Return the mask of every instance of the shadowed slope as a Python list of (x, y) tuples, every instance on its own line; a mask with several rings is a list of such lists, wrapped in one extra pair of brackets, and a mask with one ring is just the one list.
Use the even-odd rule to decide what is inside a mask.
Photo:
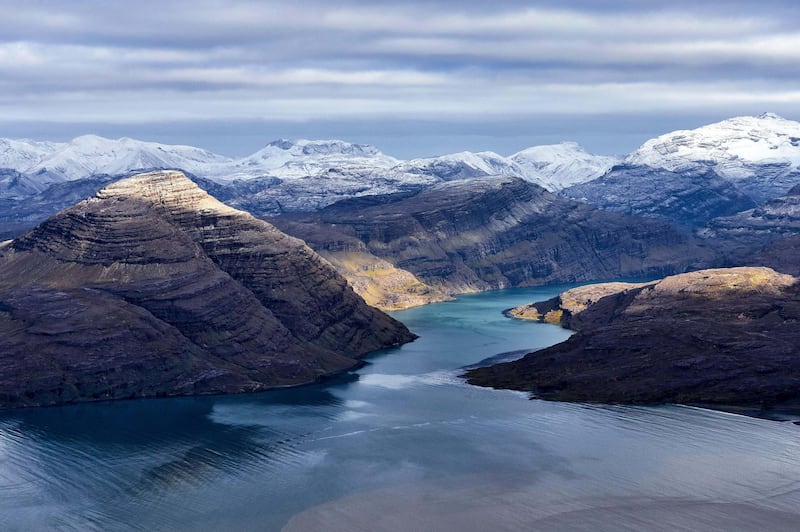
[[(332, 268), (300, 241), (283, 234), (269, 224), (218, 202), (178, 172), (154, 172), (125, 179), (107, 186), (96, 195), (56, 215), (5, 248), (0, 263), (0, 397), (5, 404), (50, 404), (59, 402), (149, 395), (247, 391), (312, 381), (323, 374), (353, 366), (362, 354), (414, 338), (401, 324), (365, 304)], [(34, 300), (50, 311), (38, 312)]]
[(590, 301), (584, 301), (588, 306), (564, 304), (582, 298), (580, 290), (566, 292), (554, 300), (533, 306), (543, 309), (558, 309), (566, 315), (561, 318), (577, 333), (564, 342), (530, 354), (519, 360), (469, 371), (467, 377), (472, 384), (536, 392), (539, 397), (557, 400), (635, 403), (670, 402), (727, 405), (768, 405), (800, 397), (800, 328), (800, 292), (795, 278), (762, 267), (705, 270), (673, 276), (639, 287), (620, 285), (615, 293)]
[(538, 186), (517, 178), (498, 176), (439, 184), (418, 193), (366, 197), (343, 201), (316, 213), (275, 218), (271, 221), (288, 233), (302, 238), (320, 253), (368, 252), (410, 272), (431, 288), (449, 294), (519, 286), (671, 273), (706, 263), (711, 256), (691, 238), (660, 221), (622, 216), (557, 197)]

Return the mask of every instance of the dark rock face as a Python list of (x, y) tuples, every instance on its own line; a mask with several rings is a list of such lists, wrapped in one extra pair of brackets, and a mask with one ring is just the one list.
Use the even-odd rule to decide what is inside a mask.
[(303, 239), (319, 252), (366, 251), (412, 273), (429, 286), (449, 294), (499, 288), (631, 276), (655, 275), (683, 271), (708, 259), (708, 254), (688, 236), (659, 221), (621, 216), (557, 197), (531, 183), (512, 177), (492, 177), (439, 184), (421, 192), (367, 197), (343, 201), (313, 214), (274, 218), (269, 220), (283, 230)]
[(0, 250), (0, 406), (46, 405), (64, 402), (162, 395), (241, 392), (309, 382), (325, 374), (351, 367), (367, 352), (412, 340), (413, 336), (403, 325), (364, 303), (333, 269), (299, 240), (287, 236), (269, 224), (218, 202), (178, 172), (151, 172), (113, 183), (90, 198), (56, 215)]
[(768, 201), (762, 206), (729, 216), (712, 219), (706, 228), (697, 234), (726, 251), (733, 261), (752, 263), (751, 256), (773, 242), (778, 246), (780, 240), (800, 235), (800, 185), (792, 189), (784, 196)]
[[(583, 310), (571, 315), (568, 325), (577, 332), (565, 342), (530, 354), (517, 361), (473, 370), (467, 374), (470, 383), (479, 385), (531, 391), (538, 397), (556, 400), (625, 403), (659, 403), (664, 402), (727, 405), (767, 405), (800, 398), (800, 287), (794, 278), (765, 267), (706, 270), (674, 276), (637, 288), (626, 288), (595, 301)], [(577, 299), (566, 292), (560, 299)]]
[(568, 187), (561, 192), (563, 196), (588, 203), (613, 212), (657, 218), (669, 221), (679, 227), (689, 229), (703, 226), (712, 218), (730, 215), (756, 206), (755, 202), (747, 195), (737, 189), (735, 185), (716, 174), (713, 170), (701, 168), (675, 172), (660, 168), (624, 164), (612, 167), (604, 176), (589, 182)]
[(796, 235), (773, 241), (760, 250), (756, 256), (750, 259), (749, 263), (756, 264), (761, 264), (781, 272), (800, 277), (800, 235)]

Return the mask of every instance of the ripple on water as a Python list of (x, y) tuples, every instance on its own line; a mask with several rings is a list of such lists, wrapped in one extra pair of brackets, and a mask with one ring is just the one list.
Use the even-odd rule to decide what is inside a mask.
[(322, 384), (255, 395), (123, 402), (10, 412), (0, 414), (0, 530), (278, 530), (289, 521), (289, 530), (457, 529), (462, 530), (570, 529), (585, 525), (594, 530), (679, 528), (699, 523), (707, 529), (725, 529), (734, 519), (781, 531), (789, 518), (800, 521), (800, 427), (689, 407), (627, 407), (530, 401), (527, 394), (468, 386), (459, 376), (463, 367), (500, 353), (508, 357), (567, 337), (561, 329), (504, 319), (501, 310), (556, 294), (543, 289), (479, 295), (401, 313), (421, 337), (413, 343), (369, 357), (367, 366)]

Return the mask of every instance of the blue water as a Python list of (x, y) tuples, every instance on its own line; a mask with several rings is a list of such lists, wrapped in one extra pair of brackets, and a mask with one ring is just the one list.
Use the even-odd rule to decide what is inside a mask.
[(0, 416), (0, 530), (537, 530), (760, 530), (797, 530), (800, 518), (800, 426), (687, 407), (621, 407), (530, 401), (525, 394), (471, 387), (458, 378), (462, 367), (493, 356), (542, 347), (565, 339), (569, 333), (557, 327), (507, 319), (500, 313), (504, 308), (556, 295), (563, 287), (488, 292), (394, 314), (421, 337), (409, 345), (372, 355), (365, 367), (317, 385), (252, 395), (143, 400), (3, 412)]

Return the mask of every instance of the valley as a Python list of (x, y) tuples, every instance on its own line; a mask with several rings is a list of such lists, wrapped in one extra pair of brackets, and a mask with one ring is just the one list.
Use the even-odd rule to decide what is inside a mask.
[(797, 0), (754, 2), (530, 1), (264, 0), (122, 2), (37, 0), (4, 5), (0, 35), (0, 532), (410, 532), (797, 532), (800, 521), (800, 10)]
[[(461, 294), (501, 289), (632, 278), (658, 278), (711, 268), (767, 265), (782, 273), (796, 274), (796, 188), (791, 188), (800, 158), (800, 124), (768, 113), (757, 117), (737, 117), (690, 131), (676, 131), (651, 140), (624, 158), (591, 155), (574, 143), (532, 147), (507, 157), (491, 152), (464, 152), (424, 159), (398, 160), (369, 145), (333, 140), (277, 140), (250, 156), (234, 160), (189, 146), (171, 146), (132, 140), (84, 136), (67, 143), (4, 140), (0, 194), (3, 237), (15, 238), (0, 251), (0, 277), (5, 317), (4, 351), (12, 358), (35, 344), (41, 357), (10, 365), (5, 403), (28, 405), (142, 396), (245, 391), (307, 382), (352, 366), (367, 352), (413, 339), (413, 334), (380, 313), (450, 300)], [(162, 374), (151, 383), (149, 362), (131, 362), (131, 368), (98, 388), (94, 375), (106, 374), (101, 353), (112, 352), (109, 364), (126, 366), (124, 353), (145, 337), (154, 357), (168, 356)], [(758, 293), (763, 300), (719, 302), (715, 296), (660, 303), (665, 308), (686, 306), (687, 316), (703, 316), (702, 304), (727, 306), (747, 316), (745, 305), (791, 307), (794, 295)], [(521, 361), (508, 370), (517, 377), (490, 377), (480, 382), (548, 391), (553, 384), (525, 382)], [(689, 394), (657, 395), (631, 395), (631, 401), (715, 402)], [(629, 321), (599, 322), (597, 334), (633, 330)], [(690, 346), (705, 346), (715, 326), (701, 323)], [(559, 322), (563, 314), (557, 306), (530, 314)], [(91, 346), (95, 363), (74, 367), (77, 356)], [(18, 389), (14, 376), (37, 373), (29, 388)], [(662, 344), (658, 333), (642, 328), (655, 343), (634, 348), (646, 352)], [(144, 166), (184, 168), (186, 174), (171, 170), (136, 173)], [(42, 333), (60, 315), (68, 317), (56, 332)], [(627, 396), (610, 393), (586, 396), (616, 402)], [(569, 341), (585, 350), (580, 333)], [(87, 315), (96, 315), (88, 328), (81, 323)], [(653, 326), (666, 334), (668, 326), (655, 321)], [(593, 316), (594, 300), (583, 316)], [(574, 397), (568, 390), (553, 398)]]

